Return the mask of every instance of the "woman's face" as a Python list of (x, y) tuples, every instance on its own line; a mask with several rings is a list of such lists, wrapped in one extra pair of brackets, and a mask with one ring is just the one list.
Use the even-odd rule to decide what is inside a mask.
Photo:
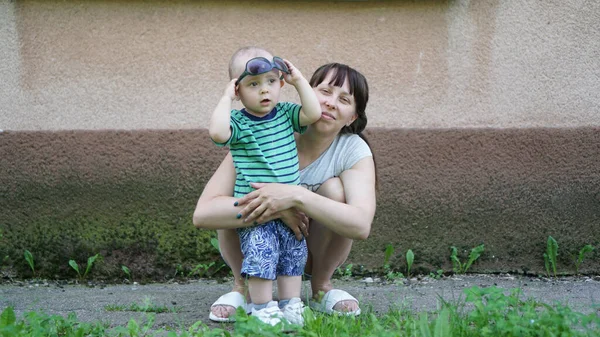
[(313, 87), (321, 106), (322, 115), (320, 119), (312, 125), (324, 131), (331, 129), (338, 133), (343, 127), (352, 123), (357, 118), (356, 109), (355, 97), (349, 93), (349, 86), (347, 78), (342, 87), (334, 86), (328, 83), (333, 82), (330, 73), (318, 86)]

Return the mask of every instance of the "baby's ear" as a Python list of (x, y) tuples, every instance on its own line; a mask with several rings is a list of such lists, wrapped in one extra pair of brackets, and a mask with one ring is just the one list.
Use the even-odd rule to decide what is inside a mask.
[(280, 79), (280, 87), (283, 87), (285, 83), (286, 82), (282, 79), (281, 81)]

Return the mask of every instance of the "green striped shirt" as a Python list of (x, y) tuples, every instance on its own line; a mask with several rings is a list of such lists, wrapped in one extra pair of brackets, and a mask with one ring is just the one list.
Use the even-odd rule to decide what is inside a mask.
[(231, 129), (231, 138), (224, 144), (216, 144), (221, 146), (228, 145), (233, 158), (236, 171), (236, 181), (234, 189), (234, 197), (240, 197), (254, 190), (248, 183), (255, 182), (274, 182), (288, 184), (299, 184), (299, 164), (296, 145), (293, 131), (302, 133), (306, 128), (300, 126), (299, 118), (301, 106), (293, 103), (285, 102), (280, 102), (269, 114), (263, 117), (255, 117), (244, 110), (232, 110), (230, 123)]

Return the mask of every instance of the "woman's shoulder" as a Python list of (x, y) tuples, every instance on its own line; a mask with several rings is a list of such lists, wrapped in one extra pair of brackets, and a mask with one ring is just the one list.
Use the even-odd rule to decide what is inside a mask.
[(371, 150), (368, 144), (357, 134), (340, 134), (336, 140), (335, 153), (336, 160), (335, 158), (336, 165), (340, 165), (339, 169), (342, 171), (346, 170), (354, 166), (357, 162), (366, 157), (372, 156)]
[(368, 146), (367, 143), (357, 134), (348, 133), (344, 134), (339, 134), (336, 138), (335, 143), (337, 148), (347, 148), (352, 149), (357, 147), (361, 147)]

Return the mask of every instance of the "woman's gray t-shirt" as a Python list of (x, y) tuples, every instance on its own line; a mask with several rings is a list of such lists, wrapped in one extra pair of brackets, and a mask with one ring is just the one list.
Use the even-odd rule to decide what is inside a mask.
[(367, 143), (356, 134), (340, 134), (334, 140), (327, 150), (321, 154), (319, 158), (300, 171), (300, 185), (314, 192), (320, 187), (323, 182), (333, 177), (337, 177), (344, 171), (349, 169), (362, 159), (373, 155)]

